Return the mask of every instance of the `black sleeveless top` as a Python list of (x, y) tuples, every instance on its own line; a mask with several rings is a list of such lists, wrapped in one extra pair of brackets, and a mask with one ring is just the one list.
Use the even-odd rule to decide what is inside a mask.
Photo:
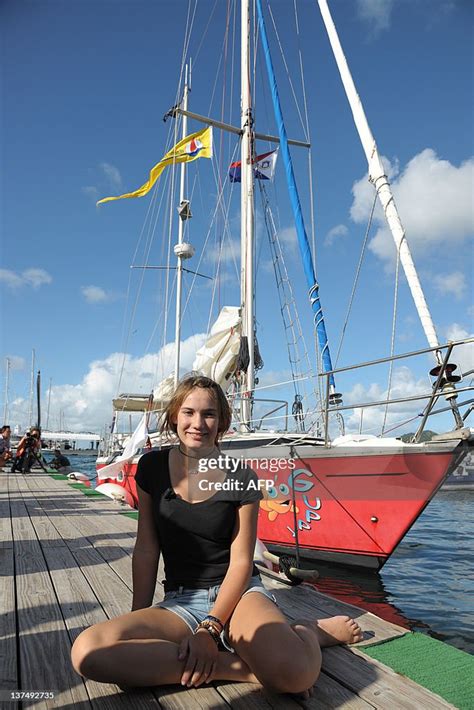
[[(230, 489), (217, 491), (207, 500), (191, 504), (177, 495), (172, 488), (169, 471), (169, 450), (161, 451), (151, 451), (143, 455), (139, 461), (135, 482), (152, 497), (154, 519), (165, 568), (164, 590), (170, 591), (182, 586), (186, 588), (207, 588), (222, 583), (228, 568), (230, 559), (230, 548), (238, 507), (261, 500), (264, 496), (258, 487), (258, 478), (251, 469), (239, 467), (234, 473), (229, 469), (225, 480)], [(259, 574), (254, 564), (252, 575)]]

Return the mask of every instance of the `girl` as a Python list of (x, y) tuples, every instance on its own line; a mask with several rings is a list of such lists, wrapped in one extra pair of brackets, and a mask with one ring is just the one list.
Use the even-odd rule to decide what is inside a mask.
[[(262, 583), (253, 561), (260, 493), (256, 485), (257, 477), (251, 470), (226, 467), (218, 448), (218, 441), (230, 426), (231, 412), (223, 391), (214, 381), (202, 376), (189, 376), (179, 384), (165, 412), (162, 431), (176, 434), (179, 444), (167, 451), (149, 451), (140, 460), (136, 477), (140, 512), (136, 544), (133, 555), (133, 605), (131, 613), (93, 626), (80, 634), (72, 648), (72, 663), (79, 674), (96, 681), (134, 687), (180, 683), (191, 688), (216, 680), (259, 682), (273, 691), (301, 693), (312, 687), (321, 670), (321, 646), (339, 643), (353, 643), (363, 639), (360, 627), (348, 617), (342, 616), (316, 621), (288, 622)], [(151, 607), (161, 552), (165, 566), (164, 601)]]

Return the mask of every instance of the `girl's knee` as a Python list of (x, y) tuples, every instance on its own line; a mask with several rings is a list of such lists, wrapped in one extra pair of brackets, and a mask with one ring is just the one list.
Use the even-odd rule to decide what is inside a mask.
[(114, 643), (114, 637), (103, 628), (103, 624), (98, 624), (85, 630), (78, 636), (71, 649), (71, 659), (73, 667), (80, 675), (90, 678), (93, 676), (93, 670), (96, 665), (99, 652)]
[(276, 692), (285, 693), (298, 693), (306, 690), (313, 686), (320, 674), (322, 657), (316, 634), (309, 628), (298, 626), (294, 630), (295, 636), (287, 639), (287, 643), (281, 645), (279, 649), (269, 654), (258, 654), (249, 659), (249, 665), (252, 671), (263, 685)]

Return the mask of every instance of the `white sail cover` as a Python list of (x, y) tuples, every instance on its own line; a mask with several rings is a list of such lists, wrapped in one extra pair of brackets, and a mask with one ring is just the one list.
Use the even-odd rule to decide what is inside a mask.
[(224, 306), (221, 310), (220, 314), (211, 329), (210, 334), (204, 345), (197, 351), (193, 366), (193, 371), (197, 372), (214, 380), (226, 391), (230, 383), (231, 376), (234, 372), (240, 348), (240, 339), (242, 327), (242, 321), (239, 307)]
[(145, 444), (148, 437), (147, 422), (147, 413), (144, 413), (138, 425), (133, 434), (128, 440), (122, 453), (115, 461), (101, 468), (98, 472), (98, 478), (103, 480), (109, 478), (117, 478), (121, 471), (125, 463), (130, 462), (133, 458), (136, 452)]

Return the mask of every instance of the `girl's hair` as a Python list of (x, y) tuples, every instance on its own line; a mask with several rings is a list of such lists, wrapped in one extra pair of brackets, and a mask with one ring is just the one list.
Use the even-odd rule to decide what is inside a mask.
[(217, 406), (218, 416), (218, 431), (215, 442), (216, 445), (219, 439), (230, 427), (232, 416), (230, 407), (224, 392), (218, 383), (207, 377), (200, 375), (189, 375), (180, 381), (170, 401), (164, 411), (160, 429), (161, 433), (165, 433), (169, 435), (172, 433), (177, 434), (177, 426), (174, 422), (176, 419), (183, 402), (193, 389), (198, 388), (210, 390), (213, 394)]

